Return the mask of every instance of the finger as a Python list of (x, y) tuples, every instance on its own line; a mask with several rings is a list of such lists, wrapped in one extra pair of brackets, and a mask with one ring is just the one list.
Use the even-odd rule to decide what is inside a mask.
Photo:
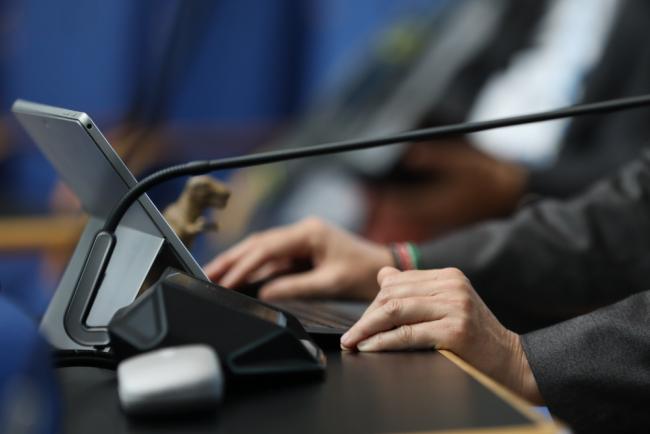
[(244, 240), (231, 247), (231, 248), (219, 255), (204, 267), (204, 271), (210, 280), (217, 281), (228, 271), (233, 264), (251, 248), (253, 247), (254, 241), (253, 237), (249, 237)]
[(308, 248), (310, 229), (311, 227), (308, 220), (303, 221), (287, 226), (251, 235), (216, 258), (205, 267), (205, 271), (209, 278), (214, 281), (219, 281), (223, 284), (222, 278), (229, 272), (232, 267), (245, 257), (259, 248), (273, 250), (279, 255), (283, 254), (287, 256), (301, 253)]
[(406, 299), (391, 300), (379, 308), (369, 312), (364, 313), (361, 319), (354, 325), (342, 336), (341, 341), (342, 346), (348, 348), (353, 348), (360, 342), (378, 333), (383, 332), (404, 325), (426, 322), (441, 319), (447, 314), (447, 307), (436, 303), (432, 303), (430, 299), (423, 297), (414, 297)]
[(386, 266), (387, 267), (382, 267), (379, 271), (377, 275), (377, 281), (381, 288), (381, 286), (383, 281), (389, 276), (393, 275), (397, 275), (401, 273), (398, 269), (394, 267)]
[(269, 279), (276, 275), (289, 272), (293, 268), (290, 260), (285, 258), (277, 260), (268, 262), (250, 274), (246, 283), (257, 282), (264, 280)]
[(224, 256), (220, 255), (212, 260), (208, 264), (204, 266), (204, 272), (211, 281), (218, 281), (228, 269), (231, 265), (233, 261), (228, 261)]
[(248, 279), (250, 273), (254, 272), (258, 268), (270, 260), (289, 259), (306, 254), (308, 250), (308, 233), (303, 225), (295, 225), (287, 228), (272, 230), (254, 237), (249, 245), (234, 254), (236, 257), (235, 261), (229, 269), (220, 280), (220, 284), (227, 287), (236, 287)]
[(439, 343), (444, 341), (445, 330), (441, 326), (441, 321), (431, 321), (408, 325), (404, 325), (394, 329), (379, 333), (357, 344), (357, 350), (365, 352), (390, 351), (394, 351), (410, 349), (434, 349), (439, 348)]
[(425, 280), (397, 285), (382, 289), (377, 295), (365, 312), (369, 312), (378, 308), (393, 299), (400, 299), (412, 297), (435, 297), (441, 294), (454, 291), (459, 290), (463, 283), (457, 279), (445, 279), (443, 280)]
[(236, 262), (232, 266), (220, 280), (219, 284), (228, 288), (234, 288), (249, 280), (251, 276), (257, 272), (260, 268), (264, 267), (267, 261), (272, 261), (274, 258), (276, 253), (271, 250), (258, 248), (243, 256)]
[(264, 300), (275, 300), (293, 298), (315, 298), (323, 295), (326, 290), (330, 288), (331, 279), (321, 270), (310, 271), (281, 277), (274, 280), (260, 289), (259, 297)]
[(390, 273), (382, 275), (382, 280), (378, 282), (382, 289), (392, 286), (421, 281), (426, 280), (434, 281), (435, 280), (442, 280), (456, 278), (466, 280), (466, 276), (459, 269), (449, 267), (449, 268), (422, 270), (409, 270), (398, 273)]

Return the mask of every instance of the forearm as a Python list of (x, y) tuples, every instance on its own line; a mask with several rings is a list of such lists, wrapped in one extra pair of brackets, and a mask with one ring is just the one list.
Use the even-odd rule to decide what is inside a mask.
[(636, 432), (650, 423), (650, 414), (646, 408), (650, 398), (650, 366), (646, 363), (650, 356), (650, 329), (647, 322), (650, 317), (650, 290), (628, 298), (618, 303), (556, 325), (524, 335), (522, 339), (524, 350), (542, 396), (552, 413), (569, 423), (578, 432)]
[(516, 328), (526, 322), (522, 327), (529, 329), (559, 321), (607, 304), (644, 289), (649, 281), (647, 271), (650, 267), (650, 256), (646, 254), (650, 249), (650, 169), (647, 158), (629, 165), (616, 177), (598, 184), (587, 193), (571, 201), (543, 201), (523, 209), (507, 221), (482, 224), (439, 240), (420, 245), (421, 260), (419, 266), (424, 269), (454, 266), (462, 269), (479, 289), (482, 297), (502, 321)]

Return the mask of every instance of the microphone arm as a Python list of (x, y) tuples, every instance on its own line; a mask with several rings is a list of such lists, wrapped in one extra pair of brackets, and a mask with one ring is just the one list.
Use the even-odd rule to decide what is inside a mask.
[(103, 228), (106, 232), (114, 232), (121, 219), (131, 205), (144, 193), (154, 186), (171, 179), (182, 176), (203, 174), (219, 170), (254, 166), (296, 159), (365, 149), (407, 142), (418, 142), (446, 137), (468, 134), (492, 129), (553, 120), (570, 117), (624, 110), (650, 105), (650, 95), (641, 96), (612, 100), (590, 104), (577, 105), (561, 109), (493, 120), (455, 124), (444, 126), (420, 129), (389, 136), (355, 140), (348, 140), (294, 149), (273, 151), (214, 160), (197, 161), (173, 166), (161, 170), (150, 175), (139, 182), (126, 193), (112, 211)]
[(588, 104), (577, 105), (559, 109), (518, 116), (485, 121), (464, 123), (414, 130), (394, 135), (356, 140), (348, 140), (294, 149), (272, 151), (222, 159), (198, 161), (172, 166), (153, 173), (136, 184), (124, 195), (113, 209), (101, 230), (97, 233), (68, 306), (64, 320), (64, 325), (70, 336), (81, 344), (102, 347), (109, 344), (109, 337), (104, 327), (86, 327), (85, 321), (102, 279), (116, 241), (114, 233), (122, 218), (132, 204), (143, 194), (151, 188), (171, 179), (183, 176), (203, 174), (224, 169), (240, 168), (296, 159), (365, 149), (407, 142), (416, 142), (468, 134), (492, 129), (580, 116), (626, 110), (650, 105), (650, 95), (643, 95)]

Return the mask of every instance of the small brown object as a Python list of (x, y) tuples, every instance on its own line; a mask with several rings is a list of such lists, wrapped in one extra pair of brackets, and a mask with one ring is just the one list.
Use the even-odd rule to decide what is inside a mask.
[(226, 185), (209, 176), (197, 176), (189, 179), (177, 201), (173, 203), (164, 210), (164, 217), (185, 245), (189, 248), (197, 235), (206, 231), (218, 231), (218, 224), (214, 216), (206, 218), (203, 213), (208, 209), (224, 209), (230, 196), (230, 192)]

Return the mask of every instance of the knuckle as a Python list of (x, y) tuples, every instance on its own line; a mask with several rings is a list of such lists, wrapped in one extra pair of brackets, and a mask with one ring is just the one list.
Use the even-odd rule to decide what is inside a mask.
[(400, 317), (401, 312), (402, 308), (402, 304), (400, 300), (396, 299), (390, 299), (384, 303), (383, 308), (386, 315), (392, 318)]
[(249, 235), (246, 240), (245, 242), (250, 245), (254, 245), (258, 244), (262, 241), (262, 237), (260, 233), (254, 233), (250, 235)]
[(365, 336), (367, 337), (372, 335), (371, 331), (368, 326), (364, 323), (365, 324), (361, 324), (361, 321), (354, 326), (356, 329), (357, 335)]
[(472, 336), (472, 323), (470, 317), (466, 316), (461, 316), (456, 322), (455, 328), (456, 338), (459, 343), (465, 343), (470, 340), (471, 340)]
[(408, 345), (412, 345), (414, 342), (414, 331), (412, 326), (408, 325), (404, 325), (400, 327), (399, 328), (399, 336), (400, 340)]
[(465, 278), (460, 279), (456, 278), (452, 278), (447, 284), (445, 288), (446, 292), (455, 297), (469, 297), (473, 296), (474, 291), (469, 281)]
[(382, 289), (377, 295), (375, 299), (376, 303), (380, 305), (382, 305), (386, 303), (386, 302), (390, 300), (390, 296), (389, 296), (388, 292)]
[(462, 278), (458, 278), (458, 284), (460, 289), (466, 292), (472, 292), (472, 286), (470, 281), (467, 277), (463, 275)]
[(337, 269), (333, 269), (328, 273), (324, 273), (322, 279), (324, 285), (330, 288), (335, 288), (344, 286), (344, 282), (346, 274)]
[(312, 216), (305, 218), (303, 221), (303, 225), (308, 228), (308, 230), (312, 231), (316, 231), (321, 232), (319, 231), (325, 230), (324, 229), (326, 225), (323, 220), (317, 217)]
[(465, 276), (463, 272), (459, 269), (455, 267), (448, 267), (450, 268), (446, 268), (443, 270), (449, 277), (456, 278), (465, 278)]
[(393, 298), (395, 294), (395, 288), (391, 287), (382, 287), (380, 290), (378, 295), (381, 295), (382, 299), (386, 300), (386, 301)]
[(373, 337), (373, 340), (375, 340), (375, 344), (377, 349), (381, 350), (385, 350), (387, 347), (387, 341), (385, 336), (383, 333), (379, 333)]
[(459, 315), (458, 320), (458, 326), (459, 330), (465, 334), (467, 334), (471, 329), (472, 321), (472, 317), (468, 314), (464, 313)]
[(457, 344), (462, 342), (466, 339), (467, 335), (467, 327), (465, 321), (460, 319), (450, 323), (447, 329), (447, 334), (448, 342), (453, 344)]
[(267, 246), (263, 244), (262, 244), (258, 246), (257, 245), (255, 250), (251, 253), (251, 257), (256, 260), (259, 260), (268, 256), (270, 256), (273, 250)]
[(320, 219), (315, 217), (309, 217), (303, 221), (302, 231), (302, 235), (309, 245), (313, 248), (321, 247), (328, 242), (328, 227), (326, 223)]
[(393, 275), (388, 275), (390, 276), (385, 277), (382, 282), (382, 288), (384, 288), (392, 286), (396, 284), (397, 282), (397, 276)]
[(463, 296), (458, 297), (456, 303), (461, 314), (467, 314), (472, 311), (474, 306), (473, 299), (467, 295), (463, 295)]

